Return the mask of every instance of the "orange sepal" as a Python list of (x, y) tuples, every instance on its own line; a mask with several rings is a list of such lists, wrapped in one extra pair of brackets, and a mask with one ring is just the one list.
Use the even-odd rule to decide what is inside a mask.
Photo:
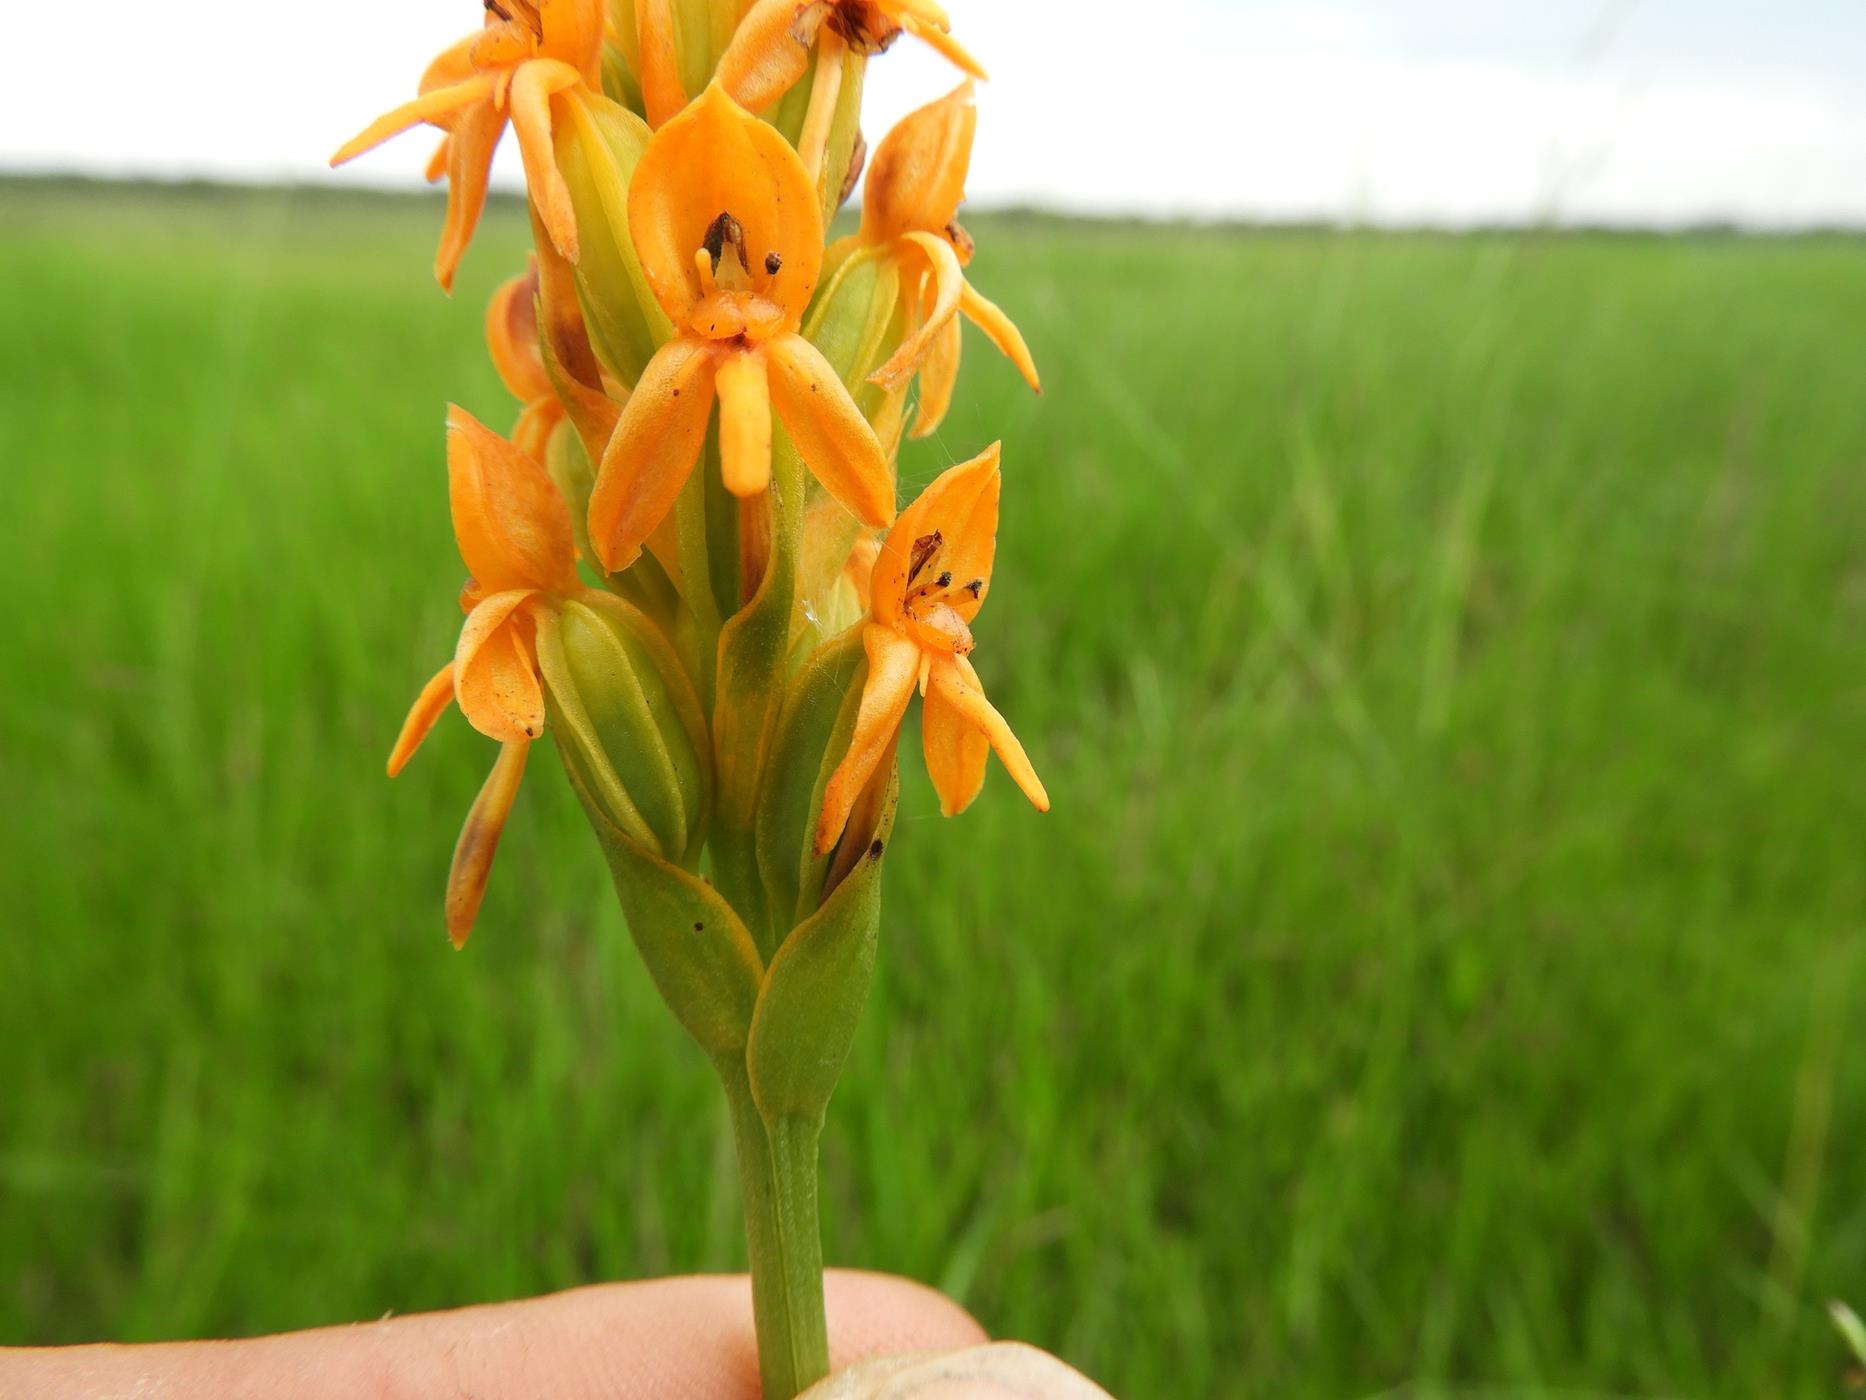
[(476, 921), (483, 900), (492, 862), (522, 780), (529, 748), (528, 740), (507, 742), (469, 812), (457, 842), (448, 879), (445, 903), (445, 919), (449, 938), (456, 949), (463, 948)]
[(540, 0), (539, 7), (542, 36), (541, 51), (550, 57), (563, 61), (578, 71), (581, 78), (593, 87), (599, 87), (601, 79), (601, 48), (606, 22), (605, 7), (602, 0)]
[(552, 134), (551, 99), (555, 94), (579, 85), (583, 78), (575, 67), (554, 59), (541, 59), (521, 64), (513, 79), (509, 96), (510, 116), (520, 149), (531, 200), (536, 207), (554, 246), (570, 263), (578, 262), (580, 253), (576, 223), (569, 188), (556, 162)]
[(743, 16), (719, 62), (716, 77), (732, 97), (751, 112), (761, 112), (782, 97), (807, 72), (811, 48), (828, 8), (821, 0), (756, 0)]
[(871, 623), (864, 627), (863, 641), (869, 664), (849, 750), (827, 784), (814, 842), (815, 855), (827, 855), (843, 832), (857, 798), (890, 749), (915, 689), (921, 665), (921, 650), (894, 630)]
[(527, 270), (499, 286), (488, 305), (485, 329), (489, 353), (496, 372), (512, 397), (524, 405), (552, 394), (552, 386), (541, 356), (537, 307), (540, 282), (536, 254), (529, 256)]
[(629, 225), (646, 279), (663, 309), (677, 325), (686, 325), (710, 289), (702, 285), (695, 259), (716, 219), (729, 212), (743, 230), (748, 257), (745, 275), (751, 293), (776, 305), (783, 313), (782, 328), (795, 330), (815, 290), (822, 263), (822, 220), (812, 186), (795, 151), (773, 127), (752, 117), (716, 83), (655, 134), (641, 157), (629, 189)]
[(387, 763), (387, 774), (392, 780), (405, 767), (454, 698), (454, 663), (450, 660), (425, 685), (408, 713)]
[(638, 67), (646, 118), (652, 128), (660, 128), (688, 105), (688, 97), (680, 77), (672, 0), (637, 0)]
[(942, 816), (954, 817), (970, 806), (983, 786), (990, 747), (989, 738), (949, 701), (942, 689), (930, 688), (922, 707), (922, 742), (927, 769), (940, 802)]
[(962, 333), (959, 321), (955, 319), (946, 324), (932, 342), (920, 371), (920, 394), (915, 425), (910, 436), (916, 440), (924, 439), (937, 430), (949, 411), (960, 367), (962, 350)]
[(1032, 356), (1021, 333), (1001, 309), (976, 291), (968, 281), (962, 285), (961, 311), (982, 329), (1000, 351), (1011, 360), (1034, 392), (1041, 393), (1041, 381)]
[(863, 199), (862, 240), (872, 245), (883, 245), (913, 230), (939, 233), (954, 221), (964, 193), (977, 121), (972, 85), (968, 80), (946, 96), (905, 116), (885, 137), (870, 159)]
[[(929, 305), (916, 329), (906, 337), (894, 355), (869, 377), (871, 382), (890, 392), (902, 386), (924, 363), (947, 326), (954, 325), (962, 303), (966, 278), (953, 245), (940, 235), (916, 230), (903, 234), (898, 244), (902, 261), (914, 255), (907, 250), (915, 250), (928, 261)], [(903, 286), (913, 285), (903, 266)]]
[(463, 714), (478, 732), (501, 742), (535, 738), (544, 731), (545, 702), (533, 652), (533, 608), (540, 595), (532, 590), (515, 590), (489, 595), (470, 612), (459, 638), (454, 665), (456, 697)]
[(448, 467), (453, 524), (462, 559), (485, 593), (518, 589), (573, 590), (577, 585), (574, 536), (568, 509), (545, 468), (455, 405), (448, 415)]
[(903, 28), (925, 42), (973, 79), (987, 80), (989, 75), (976, 58), (956, 40), (950, 34), (944, 26), (926, 22), (910, 14), (902, 17)]
[[(976, 458), (948, 469), (903, 511), (884, 541), (870, 576), (871, 615), (876, 623), (903, 629), (908, 623), (905, 605), (917, 542), (938, 534), (941, 568), (951, 570), (960, 593), (956, 608), (967, 623), (975, 616), (989, 587), (994, 558), (1001, 479), (1001, 444), (993, 444)], [(963, 592), (965, 584), (978, 580), (976, 597)]]
[(895, 518), (893, 482), (886, 457), (873, 428), (863, 416), (833, 367), (816, 347), (799, 335), (786, 333), (767, 345), (772, 405), (807, 466), (828, 491), (864, 524), (880, 528)]
[[(1046, 813), (1050, 808), (1050, 800), (1026, 753), (1004, 717), (987, 701), (975, 669), (965, 657), (951, 656), (937, 659), (930, 672), (927, 707), (950, 706), (953, 713), (950, 722), (967, 724), (982, 734), (1016, 783), (1036, 809)], [(938, 723), (948, 722), (944, 717)]]
[(381, 116), (340, 148), (329, 160), (332, 167), (340, 166), (417, 125), (432, 124), (446, 128), (449, 120), (474, 104), (491, 98), (494, 86), (494, 75), (476, 74), (459, 82), (429, 91)]
[(623, 409), (601, 462), (589, 504), (589, 537), (605, 569), (613, 573), (633, 562), (647, 539), (671, 511), (704, 446), (714, 392), (715, 356), (703, 343), (680, 337), (663, 346), (649, 362)]

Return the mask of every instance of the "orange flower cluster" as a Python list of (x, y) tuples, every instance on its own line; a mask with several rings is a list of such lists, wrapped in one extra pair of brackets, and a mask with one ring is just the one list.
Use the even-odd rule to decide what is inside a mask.
[[(484, 26), (432, 62), (414, 99), (372, 123), (336, 154), (339, 164), (418, 124), (443, 133), (429, 172), (450, 194), (435, 275), (450, 290), (485, 205), (493, 151), (509, 123), (523, 155), (536, 248), (530, 267), (498, 290), (486, 319), (492, 362), (522, 410), (509, 437), (452, 408), (447, 456), (454, 528), (469, 575), (455, 657), (422, 690), (388, 764), (398, 773), (450, 702), (503, 749), (461, 835), (446, 904), (454, 943), (466, 940), (532, 742), (552, 733), (600, 834), (714, 886), (743, 919), (762, 961), (873, 847), (890, 819), (898, 733), (914, 692), (922, 694), (924, 759), (944, 813), (958, 814), (978, 795), (992, 751), (1039, 810), (1049, 803), (1032, 765), (972, 668), (973, 628), (990, 586), (1001, 486), (998, 445), (947, 471), (897, 514), (895, 457), (903, 437), (931, 435), (953, 400), (967, 318), (1038, 388), (1037, 368), (1017, 327), (967, 279), (974, 243), (958, 222), (976, 126), (972, 79), (985, 76), (931, 0), (485, 0)], [(903, 120), (868, 159), (859, 230), (827, 245), (826, 225), (861, 181), (860, 100), (867, 64), (906, 32), (963, 71), (962, 85)]]

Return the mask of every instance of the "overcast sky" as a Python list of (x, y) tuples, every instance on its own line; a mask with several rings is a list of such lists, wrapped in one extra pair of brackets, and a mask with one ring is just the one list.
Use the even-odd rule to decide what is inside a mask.
[[(1079, 210), (1447, 223), (1547, 218), (1672, 224), (1720, 217), (1767, 225), (1866, 220), (1866, 0), (978, 0), (947, 0), (957, 33), (991, 68), (970, 195), (975, 204), (1036, 203)], [(428, 57), (477, 22), (478, 0), (374, 0), (361, 7), (263, 0), (9, 4), (10, 74), (0, 89), (0, 169), (413, 184), (433, 142), (411, 135), (335, 177), (322, 167), (327, 152), (380, 111), (409, 95)], [(951, 71), (907, 39), (870, 70), (870, 138), (896, 115), (950, 87)]]

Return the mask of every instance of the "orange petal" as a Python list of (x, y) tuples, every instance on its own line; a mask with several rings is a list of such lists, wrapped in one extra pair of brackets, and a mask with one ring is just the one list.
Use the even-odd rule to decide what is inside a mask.
[(543, 59), (524, 63), (518, 70), (510, 92), (511, 121), (519, 143), (532, 201), (538, 209), (554, 246), (570, 263), (579, 261), (577, 229), (569, 188), (556, 163), (552, 136), (551, 95), (579, 85), (583, 78), (576, 68), (557, 60)]
[(811, 47), (830, 7), (821, 0), (757, 0), (740, 21), (718, 64), (717, 78), (735, 100), (752, 112), (762, 112), (798, 82), (807, 70)]
[(489, 303), (486, 320), (486, 337), (493, 366), (510, 394), (523, 405), (551, 393), (551, 385), (540, 353), (537, 308), (539, 273), (536, 254), (532, 254), (526, 271), (500, 285)]
[(477, 72), (473, 56), (479, 45), (484, 31), (477, 30), (464, 36), (436, 57), (425, 70), (418, 85), (418, 93), (424, 95), (442, 88), (453, 86), (473, 78)]
[(429, 184), (433, 184), (447, 174), (451, 161), (451, 137), (443, 137), (430, 160), (424, 172), (424, 178)]
[(412, 127), (425, 123), (440, 124), (468, 107), (489, 97), (492, 91), (494, 78), (490, 75), (479, 74), (459, 83), (428, 92), (380, 117), (337, 151), (329, 160), (332, 167), (342, 165)]
[(490, 595), (473, 610), (463, 627), (455, 657), (456, 698), (465, 717), (478, 731), (500, 742), (535, 738), (544, 731), (545, 705), (530, 638), (530, 606), (539, 595), (532, 590), (516, 590)]
[(804, 122), (797, 141), (797, 149), (805, 171), (814, 187), (820, 182), (823, 162), (841, 94), (846, 47), (841, 38), (829, 28), (820, 32), (817, 48), (817, 61)]
[(1033, 391), (1041, 393), (1040, 378), (1029, 350), (1020, 332), (1000, 308), (977, 292), (967, 281), (963, 286), (961, 306), (963, 314), (981, 328), (1004, 355), (1012, 361)]
[(888, 133), (870, 159), (863, 199), (862, 238), (873, 245), (885, 244), (912, 230), (939, 233), (954, 221), (963, 196), (976, 127), (976, 110), (972, 86), (968, 81), (946, 96), (907, 115)]
[(511, 442), (523, 455), (540, 464), (544, 464), (552, 433), (567, 416), (563, 406), (556, 398), (547, 396), (532, 402), (525, 406), (512, 430)]
[(477, 919), (494, 856), (520, 785), (530, 745), (526, 740), (507, 742), (468, 814), (455, 849), (446, 892), (445, 913), (448, 936), (456, 949), (463, 948)]
[(544, 467), (457, 406), (450, 408), (448, 420), (448, 469), (453, 523), (462, 558), (485, 592), (496, 593), (514, 589), (572, 590), (577, 587), (574, 536), (567, 506)]
[(888, 462), (875, 433), (854, 402), (835, 370), (815, 347), (799, 335), (787, 333), (767, 345), (772, 404), (807, 466), (830, 493), (867, 526), (883, 526), (894, 520), (894, 486)]
[(406, 718), (387, 763), (387, 773), (390, 778), (396, 777), (412, 757), (454, 697), (454, 664), (450, 661), (424, 686)]
[(917, 440), (926, 438), (937, 430), (949, 410), (961, 362), (962, 336), (960, 322), (955, 318), (943, 328), (933, 342), (920, 370), (920, 393), (915, 426), (910, 436)]
[(654, 135), (642, 156), (630, 185), (628, 221), (645, 275), (660, 305), (677, 324), (686, 324), (704, 293), (695, 261), (710, 228), (722, 213), (730, 213), (744, 230), (749, 266), (746, 270), (751, 290), (781, 308), (786, 329), (796, 329), (816, 287), (823, 256), (822, 220), (815, 192), (795, 151), (773, 127), (752, 117), (716, 83)]
[(895, 737), (916, 686), (922, 654), (918, 646), (890, 628), (869, 624), (862, 633), (868, 668), (849, 751), (832, 776), (825, 793), (814, 845), (816, 855), (826, 855), (841, 835), (857, 797), (883, 759)]
[[(558, 370), (585, 388), (601, 393), (604, 387), (603, 372), (592, 348), (577, 292), (574, 268), (559, 255), (547, 239), (536, 240), (544, 245), (543, 255), (537, 255), (538, 302), (535, 314), (539, 322), (541, 357), (548, 367), (553, 358)], [(544, 353), (544, 345), (550, 345), (549, 356)]]
[(601, 47), (605, 24), (603, 0), (539, 0), (542, 40), (541, 51), (577, 69), (581, 78), (593, 86), (599, 86), (601, 75)]
[(966, 657), (940, 657), (932, 667), (929, 690), (929, 704), (949, 705), (956, 714), (956, 720), (976, 728), (987, 740), (1013, 779), (1037, 810), (1047, 812), (1050, 807), (1049, 798), (1022, 746), (1003, 717), (986, 699), (978, 676)]
[(772, 441), (772, 407), (766, 361), (760, 350), (726, 354), (719, 363), (715, 380), (720, 408), (720, 445), (723, 482), (729, 492), (741, 498), (763, 495), (770, 481)]
[(444, 290), (451, 292), (456, 270), (477, 226), (485, 203), (494, 152), (505, 125), (505, 116), (488, 101), (465, 112), (450, 133), (447, 145), (449, 149), (449, 189), (447, 213), (435, 266), (436, 279)]
[(885, 539), (871, 575), (871, 613), (876, 622), (890, 626), (904, 626), (904, 605), (916, 542), (938, 533), (941, 539), (941, 568), (951, 569), (960, 588), (973, 579), (982, 580), (977, 601), (959, 594), (966, 607), (960, 611), (969, 622), (988, 588), (993, 558), (1001, 481), (1000, 466), (1001, 446), (995, 443), (976, 458), (946, 470), (902, 513)]
[(880, 540), (869, 536), (862, 536), (857, 538), (851, 547), (842, 571), (849, 584), (860, 594), (866, 595), (880, 548)]
[(941, 30), (950, 29), (950, 18), (946, 10), (934, 0), (878, 0), (878, 8), (892, 17), (895, 22), (905, 25), (910, 21), (917, 21), (927, 26)]
[(714, 356), (703, 343), (680, 337), (663, 346), (649, 362), (623, 409), (602, 460), (590, 500), (589, 535), (604, 567), (614, 573), (634, 561), (648, 537), (669, 513), (703, 448), (714, 394)]
[(940, 801), (942, 815), (953, 818), (972, 804), (983, 784), (990, 745), (986, 735), (952, 704), (942, 689), (930, 688), (922, 708), (922, 740), (927, 769)]
[(658, 129), (688, 105), (688, 98), (680, 77), (672, 0), (637, 0), (638, 59), (639, 75), (648, 125)]
[(905, 339), (895, 354), (870, 377), (870, 381), (890, 391), (902, 386), (924, 363), (938, 337), (950, 326), (955, 326), (965, 286), (965, 277), (957, 254), (950, 242), (942, 236), (915, 230), (902, 235), (902, 245), (919, 250), (928, 260), (932, 280), (933, 304), (915, 331)]
[(902, 17), (903, 28), (925, 42), (973, 79), (988, 80), (988, 74), (981, 64), (941, 26), (927, 23), (910, 14)]

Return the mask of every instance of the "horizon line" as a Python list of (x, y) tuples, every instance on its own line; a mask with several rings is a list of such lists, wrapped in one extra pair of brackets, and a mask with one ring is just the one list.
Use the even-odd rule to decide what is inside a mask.
[[(1738, 215), (1709, 213), (1687, 219), (1567, 218), (1558, 212), (1544, 218), (1403, 218), (1320, 210), (1296, 213), (1097, 209), (1017, 201), (967, 203), (967, 217), (1044, 219), (1077, 224), (1187, 230), (1468, 235), (1507, 234), (1597, 235), (1652, 238), (1706, 236), (1764, 239), (1866, 237), (1866, 218), (1786, 223), (1762, 222)], [(167, 194), (212, 193), (240, 196), (287, 194), (321, 200), (431, 201), (445, 198), (441, 191), (351, 180), (329, 183), (304, 178), (252, 179), (222, 175), (137, 173), (103, 174), (80, 169), (0, 168), (0, 185), (131, 190)], [(526, 198), (521, 190), (495, 188), (488, 193), (488, 206), (517, 205)], [(838, 216), (860, 212), (860, 201), (851, 200)]]

